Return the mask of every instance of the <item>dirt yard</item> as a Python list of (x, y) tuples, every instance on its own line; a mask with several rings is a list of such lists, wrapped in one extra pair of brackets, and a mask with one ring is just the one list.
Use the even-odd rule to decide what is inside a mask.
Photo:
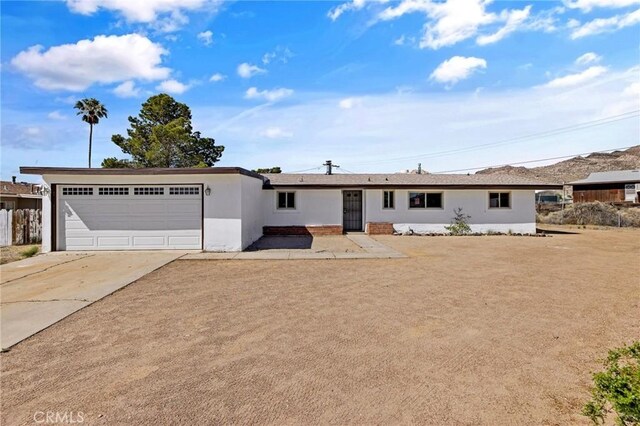
[[(40, 250), (41, 246), (39, 245), (28, 245), (6, 246), (0, 247), (0, 264), (4, 264), (12, 262), (23, 259), (31, 256), (27, 256), (26, 253), (28, 253), (32, 250)], [(31, 255), (36, 253), (30, 254)]]
[(379, 424), (400, 423), (466, 425), (524, 424), (539, 425), (589, 424), (579, 411), (588, 397), (591, 375), (608, 349), (640, 337), (640, 232), (636, 230), (580, 231), (576, 234), (557, 234), (547, 238), (519, 237), (377, 237), (381, 241), (412, 257), (401, 259), (250, 261), (176, 261), (2, 353), (2, 424), (32, 424), (35, 411), (82, 412), (86, 424), (250, 423), (265, 424)]

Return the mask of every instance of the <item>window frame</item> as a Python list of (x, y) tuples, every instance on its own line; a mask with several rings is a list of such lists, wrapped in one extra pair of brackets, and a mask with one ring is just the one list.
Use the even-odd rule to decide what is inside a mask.
[[(512, 192), (510, 191), (488, 191), (487, 202), (488, 200), (488, 209), (495, 210), (504, 210), (511, 209), (512, 207)], [(501, 194), (508, 194), (509, 205), (505, 207), (501, 205)], [(496, 207), (492, 207), (491, 204), (491, 194), (498, 194), (498, 204), (500, 204)]]
[[(444, 191), (408, 191), (407, 196), (408, 210), (418, 210), (422, 209), (427, 210), (444, 210)], [(411, 206), (411, 194), (424, 194), (425, 201), (424, 202), (424, 207)], [(440, 194), (440, 207), (428, 207), (428, 194)]]
[[(382, 193), (382, 209), (385, 210), (395, 210), (395, 190), (383, 190)], [(385, 199), (386, 194), (391, 194), (391, 199), (387, 196), (386, 200)], [(387, 205), (385, 208), (385, 201), (386, 201), (387, 201)], [(390, 203), (388, 202), (391, 201)]]
[[(276, 191), (275, 203), (276, 205), (276, 210), (281, 211), (293, 211), (297, 210), (297, 197), (296, 192), (298, 191)], [(293, 207), (289, 207), (288, 205), (289, 199), (288, 195), (285, 195), (285, 201), (286, 207), (280, 207), (279, 200), (280, 195), (281, 193), (286, 194), (292, 194), (293, 196)]]

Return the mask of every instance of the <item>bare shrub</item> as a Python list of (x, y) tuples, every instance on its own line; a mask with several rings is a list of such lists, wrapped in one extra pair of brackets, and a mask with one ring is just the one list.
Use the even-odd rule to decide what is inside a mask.
[(640, 227), (640, 209), (634, 208), (624, 208), (620, 211), (614, 206), (596, 201), (592, 203), (579, 203), (568, 206), (563, 211), (553, 212), (545, 216), (541, 215), (536, 216), (539, 223), (554, 224), (585, 225), (608, 226), (613, 226)]
[(622, 216), (622, 226), (629, 227), (640, 227), (640, 208), (630, 208), (624, 210), (621, 212)]

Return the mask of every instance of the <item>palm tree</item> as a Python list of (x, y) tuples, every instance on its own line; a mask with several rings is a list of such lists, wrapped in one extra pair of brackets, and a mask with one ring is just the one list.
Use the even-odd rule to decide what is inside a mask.
[(75, 104), (74, 108), (78, 110), (77, 115), (82, 115), (82, 121), (89, 123), (90, 127), (89, 142), (89, 149), (88, 160), (89, 168), (91, 168), (91, 156), (92, 144), (93, 126), (99, 123), (100, 118), (107, 118), (107, 110), (104, 105), (100, 103), (97, 99), (91, 98), (86, 98), (79, 101)]

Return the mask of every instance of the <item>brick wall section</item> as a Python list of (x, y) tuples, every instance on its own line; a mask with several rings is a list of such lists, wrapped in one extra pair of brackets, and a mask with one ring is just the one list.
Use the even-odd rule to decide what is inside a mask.
[(331, 235), (343, 235), (343, 227), (340, 225), (320, 225), (316, 226), (267, 226), (263, 227), (263, 235), (312, 235), (316, 236)]
[(368, 222), (366, 225), (366, 233), (370, 235), (385, 235), (383, 234), (391, 235), (394, 231), (392, 223), (384, 222)]

